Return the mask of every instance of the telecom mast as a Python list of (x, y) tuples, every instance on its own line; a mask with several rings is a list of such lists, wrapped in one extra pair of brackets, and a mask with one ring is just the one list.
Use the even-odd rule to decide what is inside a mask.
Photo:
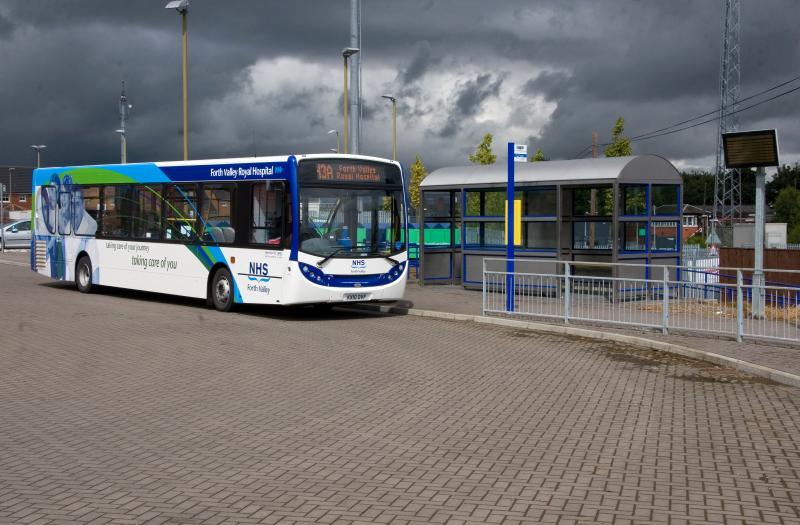
[(120, 135), (121, 145), (121, 163), (127, 163), (127, 121), (133, 106), (129, 103), (125, 91), (125, 82), (122, 80), (122, 88), (119, 103), (119, 108), (120, 128), (115, 131)]
[(737, 170), (726, 170), (724, 166), (723, 148), (721, 134), (727, 132), (738, 131), (738, 116), (733, 114), (738, 108), (738, 102), (740, 95), (740, 0), (724, 0), (725, 18), (723, 30), (720, 78), (720, 115), (715, 175), (714, 205), (711, 232), (708, 238), (709, 244), (720, 244), (716, 229), (718, 225), (725, 223), (729, 224), (736, 218), (741, 217), (741, 173)]

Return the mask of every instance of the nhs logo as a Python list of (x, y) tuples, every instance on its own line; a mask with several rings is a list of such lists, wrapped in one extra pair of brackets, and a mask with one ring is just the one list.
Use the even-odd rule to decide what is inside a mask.
[(270, 280), (269, 273), (269, 268), (267, 263), (251, 262), (249, 264), (249, 271), (248, 280), (262, 282), (267, 282)]
[(362, 259), (356, 259), (351, 262), (351, 273), (366, 273), (366, 260)]

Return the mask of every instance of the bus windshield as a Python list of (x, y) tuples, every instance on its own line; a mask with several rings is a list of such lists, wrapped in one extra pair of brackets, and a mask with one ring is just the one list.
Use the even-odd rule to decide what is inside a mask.
[(300, 251), (316, 255), (346, 258), (353, 257), (385, 256), (400, 252), (404, 250), (403, 233), (405, 229), (403, 207), (403, 193), (401, 189), (381, 188), (308, 186), (300, 189)]

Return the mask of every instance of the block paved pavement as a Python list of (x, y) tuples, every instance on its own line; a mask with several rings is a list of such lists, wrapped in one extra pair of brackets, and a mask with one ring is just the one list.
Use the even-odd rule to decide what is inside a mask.
[(229, 315), (207, 310), (198, 301), (113, 290), (82, 296), (68, 284), (47, 282), (8, 256), (0, 270), (0, 523), (176, 523), (185, 524), (266, 523), (794, 523), (800, 522), (800, 390), (767, 382), (705, 363), (589, 340), (545, 335), (492, 326), (401, 316), (247, 308)]
[[(748, 340), (740, 344), (732, 339), (705, 333), (696, 333), (678, 332), (664, 335), (657, 331), (619, 327), (606, 327), (573, 321), (571, 325), (581, 327), (590, 327), (594, 330), (632, 335), (666, 342), (746, 361), (800, 376), (800, 348), (792, 345)], [(471, 315), (482, 315), (481, 306), (482, 296), (480, 291), (464, 290), (462, 286), (434, 285), (419, 286), (412, 282), (407, 288), (406, 299), (398, 305), (402, 307)], [(563, 324), (551, 319), (529, 317), (525, 319), (554, 324)]]

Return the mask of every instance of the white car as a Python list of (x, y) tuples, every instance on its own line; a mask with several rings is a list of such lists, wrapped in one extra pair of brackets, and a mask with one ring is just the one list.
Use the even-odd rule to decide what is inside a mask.
[(18, 220), (4, 226), (0, 232), (0, 242), (4, 248), (29, 248), (31, 241), (31, 220)]

